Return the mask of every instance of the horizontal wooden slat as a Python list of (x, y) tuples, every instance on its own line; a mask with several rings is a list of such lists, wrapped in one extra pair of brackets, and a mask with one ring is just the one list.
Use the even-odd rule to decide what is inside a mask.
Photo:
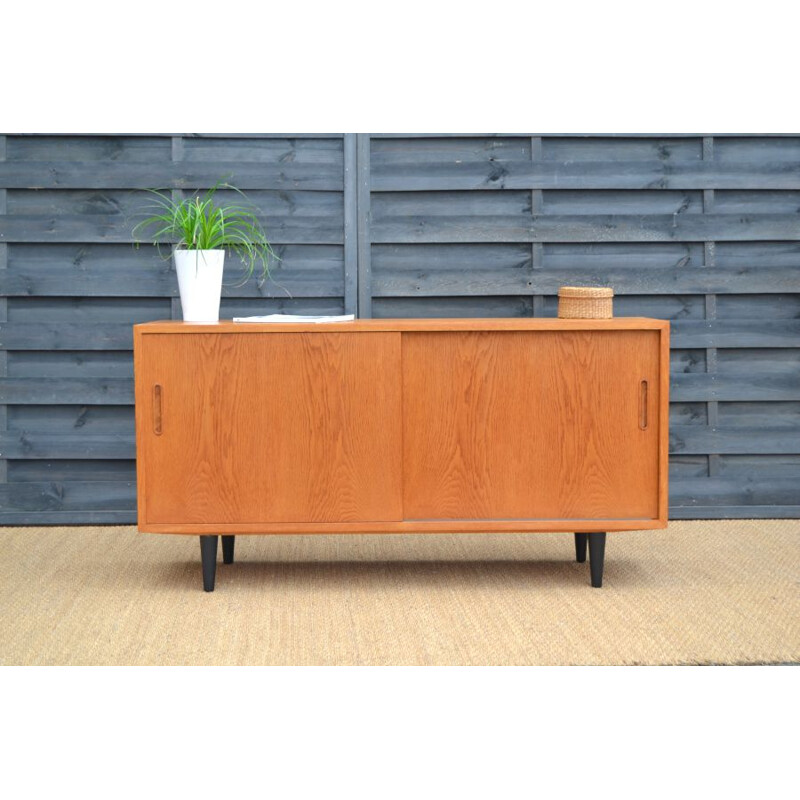
[(662, 189), (800, 189), (800, 164), (794, 162), (716, 163), (707, 161), (685, 162), (677, 164), (659, 161), (538, 162), (513, 160), (495, 160), (452, 163), (410, 163), (374, 164), (371, 175), (371, 191), (421, 191), (515, 189), (538, 190), (584, 190), (607, 189), (643, 190)]
[(97, 481), (136, 481), (136, 463), (134, 459), (106, 459), (100, 458), (58, 459), (52, 458), (47, 460), (37, 459), (12, 459), (7, 461), (8, 483), (30, 482)]
[(723, 320), (691, 321), (678, 320), (671, 324), (671, 346), (675, 348), (741, 348), (780, 347), (793, 348), (800, 347), (800, 320), (758, 321)]
[(773, 478), (762, 480), (747, 477), (725, 478), (709, 478), (670, 481), (669, 489), (670, 507), (685, 506), (732, 505), (736, 506), (757, 505), (795, 506), (800, 505), (800, 485), (796, 478)]
[(0, 348), (7, 350), (133, 350), (132, 324), (114, 324), (110, 323), (88, 324), (58, 322), (54, 323), (13, 323), (0, 323)]
[(7, 378), (98, 378), (117, 379), (133, 377), (133, 363), (131, 350), (10, 350), (7, 355)]
[[(0, 240), (7, 242), (42, 242), (133, 243), (131, 221), (117, 214), (59, 214), (48, 216), (26, 214), (0, 215)], [(343, 244), (343, 232), (341, 223), (328, 217), (308, 217), (261, 220), (269, 234), (271, 244)]]
[[(123, 510), (134, 509), (136, 501), (135, 483), (130, 481), (54, 482), (0, 484), (0, 512), (7, 511), (23, 512), (42, 511), (46, 512), (82, 510), (89, 511)], [(728, 504), (740, 506), (781, 506), (800, 505), (800, 492), (797, 479), (774, 479), (764, 482), (743, 478), (730, 479), (706, 478), (707, 479), (673, 480), (670, 485), (671, 508)]]
[(17, 459), (135, 459), (135, 436), (131, 434), (92, 434), (80, 433), (60, 434), (17, 431), (8, 431), (0, 436), (0, 458)]
[(172, 145), (170, 138), (160, 135), (72, 135), (62, 136), (52, 134), (8, 135), (6, 139), (6, 161), (58, 161), (93, 162), (94, 169), (101, 169), (106, 162), (117, 161), (142, 164), (169, 163), (171, 159)]
[[(719, 455), (716, 462), (717, 466), (717, 474), (722, 477), (756, 475), (762, 478), (767, 477), (795, 477), (800, 483), (800, 452), (785, 454), (727, 454)], [(696, 458), (699, 456), (684, 456), (684, 458)]]
[(669, 433), (669, 445), (670, 453), (693, 454), (800, 454), (800, 430), (787, 430), (783, 428), (742, 428), (738, 429), (724, 428), (708, 428), (701, 426), (671, 426)]
[[(176, 273), (165, 264), (161, 269), (142, 270), (116, 276), (114, 280), (102, 279), (102, 267), (88, 267), (73, 271), (61, 267), (43, 268), (22, 272), (13, 268), (0, 272), (0, 293), (8, 297), (23, 296), (56, 296), (61, 297), (94, 295), (128, 297), (179, 297)], [(223, 287), (223, 298), (326, 297), (341, 296), (344, 286), (344, 271), (338, 272), (328, 269), (289, 270), (279, 266), (272, 269), (270, 277), (263, 282), (255, 276), (239, 286), (240, 273), (231, 270), (228, 284)]]
[[(134, 510), (136, 502), (135, 483), (130, 481), (53, 482), (0, 484), (0, 512), (32, 512)], [(677, 508), (705, 507), (710, 505), (755, 506), (798, 506), (800, 499), (797, 480), (792, 478), (758, 481), (745, 478), (730, 479), (706, 478), (707, 479), (673, 480), (670, 485), (670, 511)]]
[[(800, 319), (800, 292), (793, 294), (783, 293), (778, 295), (758, 294), (736, 295), (719, 295), (716, 300), (716, 319), (725, 321), (734, 319), (740, 322), (769, 320), (775, 322)], [(800, 261), (798, 267), (800, 271)]]
[(745, 375), (723, 375), (696, 373), (672, 375), (670, 379), (670, 400), (675, 401), (713, 401), (800, 400), (800, 374), (756, 373)]
[[(568, 271), (595, 269), (673, 269), (705, 266), (703, 244), (687, 242), (616, 242), (562, 243), (545, 243), (541, 248), (542, 268)], [(410, 268), (480, 270), (529, 267), (533, 258), (530, 243), (449, 243), (375, 244), (371, 250), (373, 266), (382, 269), (406, 269)], [(757, 249), (747, 242), (726, 242), (726, 253), (720, 253), (718, 266), (727, 268), (768, 267), (796, 267), (800, 262), (800, 243), (760, 243)]]
[[(22, 190), (7, 190), (7, 214), (14, 218), (29, 215), (45, 217), (78, 215), (90, 218), (103, 215), (114, 216), (130, 228), (153, 213), (162, 211), (154, 196), (142, 190), (116, 189), (26, 189)], [(287, 219), (310, 218), (329, 218), (329, 222), (341, 225), (343, 221), (343, 208), (342, 193), (334, 191), (265, 190), (248, 190), (246, 202), (236, 191), (219, 190), (215, 197), (220, 204), (234, 203), (240, 205), (245, 202), (264, 223), (268, 238), (272, 227)], [(685, 193), (654, 193), (655, 198), (668, 198), (663, 207), (672, 210)], [(141, 238), (148, 242), (147, 231), (143, 231)], [(623, 193), (623, 202), (632, 193)], [(496, 193), (485, 197), (495, 198)]]
[(203, 139), (235, 139), (239, 138), (246, 139), (339, 139), (343, 138), (343, 133), (181, 133), (179, 134), (168, 134), (171, 136), (177, 136), (190, 139), (192, 138)]
[(669, 518), (675, 520), (708, 519), (740, 519), (744, 518), (757, 519), (793, 519), (800, 518), (800, 505), (706, 505), (702, 506), (669, 506)]
[[(50, 323), (0, 322), (0, 347), (9, 350), (131, 350), (133, 346), (132, 324), (55, 322)], [(719, 348), (758, 347), (800, 347), (800, 320), (786, 320), (779, 322), (740, 322), (733, 320), (685, 321), (673, 321), (670, 342), (672, 349), (715, 347)], [(447, 316), (437, 305), (436, 316)]]
[[(84, 458), (135, 459), (135, 442), (133, 434), (60, 434), (19, 431), (11, 431), (0, 437), (0, 457), (13, 459)], [(800, 432), (781, 429), (709, 429), (702, 426), (673, 426), (670, 430), (670, 454), (800, 454)]]
[(306, 190), (343, 191), (343, 167), (341, 163), (299, 163), (288, 161), (282, 163), (244, 162), (239, 161), (138, 163), (104, 162), (99, 170), (96, 164), (70, 161), (47, 162), (41, 161), (0, 161), (0, 187), (11, 189), (130, 189), (169, 188), (194, 189), (211, 187), (223, 179), (243, 190), (299, 189)]
[(718, 404), (719, 426), (726, 427), (775, 428), (779, 427), (792, 430), (800, 430), (800, 400), (793, 402), (776, 402), (772, 401), (746, 402), (728, 402)]
[(646, 270), (623, 269), (587, 270), (577, 268), (571, 271), (544, 269), (531, 270), (519, 269), (474, 271), (466, 272), (455, 267), (451, 269), (428, 270), (423, 268), (387, 272), (379, 269), (373, 270), (373, 292), (375, 297), (543, 294), (556, 295), (560, 287), (565, 285), (612, 286), (617, 294), (679, 294), (772, 293), (797, 291), (798, 268), (773, 268), (726, 270), (713, 268)]
[(445, 317), (478, 318), (484, 317), (491, 318), (521, 318), (533, 316), (533, 304), (531, 296), (480, 296), (442, 297), (381, 297), (376, 295), (373, 300), (372, 309), (374, 318), (428, 318)]
[(136, 484), (130, 481), (99, 481), (83, 482), (43, 482), (0, 484), (0, 512), (10, 511), (21, 512), (88, 511), (134, 510), (136, 506)]
[(134, 409), (133, 404), (125, 406), (113, 405), (92, 405), (29, 404), (8, 406), (8, 427), (10, 432), (25, 432), (34, 431), (38, 434), (74, 435), (75, 433), (117, 435), (133, 435), (135, 430), (134, 425)]
[[(76, 459), (85, 458), (128, 459), (135, 458), (135, 440), (133, 434), (96, 434), (82, 433), (56, 434), (48, 432), (10, 431), (0, 437), (0, 457), (12, 459)], [(781, 429), (712, 429), (701, 426), (673, 426), (670, 430), (670, 454), (800, 454), (800, 432)]]
[[(134, 525), (136, 521), (136, 510), (132, 509), (125, 511), (65, 511), (45, 512), (38, 511), (28, 512), (0, 511), (0, 525), (13, 526), (68, 525)], [(800, 518), (800, 505), (786, 506), (758, 505), (732, 506), (718, 505), (716, 506), (671, 506), (669, 510), (670, 519), (738, 519), (742, 518), (765, 519), (788, 519)]]
[(122, 511), (107, 510), (103, 511), (84, 510), (67, 512), (61, 511), (50, 512), (44, 511), (10, 511), (0, 510), (0, 525), (11, 526), (73, 525), (101, 524), (106, 525), (132, 525), (136, 523), (137, 517), (135, 508)]
[(74, 378), (0, 378), (0, 397), (5, 404), (67, 404), (90, 405), (133, 405), (133, 381), (128, 379)]
[(527, 222), (506, 219), (502, 217), (469, 216), (449, 217), (443, 216), (388, 218), (373, 220), (371, 227), (372, 241), (376, 243), (451, 242), (558, 242), (693, 241), (800, 240), (800, 227), (796, 214), (772, 214), (754, 215), (678, 214), (641, 216), (631, 215), (585, 216), (581, 215), (535, 215)]
[[(476, 137), (482, 138), (495, 137), (519, 137), (566, 138), (583, 138), (587, 139), (606, 138), (617, 138), (621, 139), (634, 138), (648, 139), (673, 138), (695, 138), (707, 136), (720, 137), (740, 137), (744, 134), (732, 133), (570, 133), (566, 132), (558, 133), (533, 133), (374, 133), (369, 135), (373, 138), (379, 139), (390, 138), (411, 139), (424, 138), (448, 138), (455, 137), (459, 138)], [(768, 137), (797, 137), (796, 133), (754, 133), (747, 136)]]

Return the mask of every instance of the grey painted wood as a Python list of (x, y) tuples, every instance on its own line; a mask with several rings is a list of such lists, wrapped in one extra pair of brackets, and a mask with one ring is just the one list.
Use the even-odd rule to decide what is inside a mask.
[(13, 432), (9, 431), (0, 438), (0, 451), (6, 459), (135, 459), (135, 438), (133, 434), (92, 434), (80, 433), (60, 434), (17, 431)]
[(669, 514), (671, 519), (680, 520), (705, 519), (740, 519), (744, 518), (761, 519), (793, 519), (800, 518), (800, 505), (764, 505), (746, 504), (744, 505), (718, 505), (696, 506), (670, 506)]
[[(8, 247), (6, 243), (0, 242), (0, 278), (6, 273), (8, 262)], [(5, 348), (0, 341), (0, 379), (7, 377), (7, 359), (8, 355)], [(0, 293), (0, 325), (8, 321), (8, 299)], [(0, 437), (7, 430), (7, 408), (6, 404), (0, 404)], [(0, 169), (3, 165), (7, 154), (7, 141), (6, 136), (0, 134)], [(0, 451), (0, 484), (7, 480), (8, 467), (6, 458), (2, 457), (2, 451)], [(0, 214), (7, 214), (7, 190), (0, 187)]]
[[(10, 431), (0, 438), (0, 450), (7, 459), (135, 459), (135, 442), (133, 434), (77, 434), (29, 433), (22, 431)], [(673, 426), (670, 431), (670, 454), (763, 454), (800, 454), (800, 432), (781, 429), (771, 429), (752, 428), (712, 430), (705, 427), (690, 426), (686, 427)]]
[(674, 401), (696, 401), (705, 402), (709, 400), (726, 401), (787, 400), (794, 400), (800, 397), (800, 372), (785, 373), (763, 372), (764, 373), (726, 375), (720, 374), (695, 373), (671, 375), (670, 386), (670, 399)]
[(113, 378), (133, 378), (133, 365), (130, 351), (26, 351), (22, 350), (9, 352), (8, 369), (8, 377), (13, 378)]
[(134, 435), (134, 410), (133, 405), (120, 406), (116, 405), (88, 405), (31, 404), (27, 405), (11, 405), (8, 410), (8, 432), (22, 432), (27, 434), (48, 435), (84, 434), (89, 435), (101, 434), (110, 435)]
[(133, 404), (133, 381), (124, 379), (82, 378), (1, 378), (0, 383), (0, 396), (6, 404), (101, 404), (126, 405)]
[(358, 155), (356, 134), (349, 133), (344, 135), (344, 298), (344, 307), (345, 313), (357, 314), (358, 296)]
[(724, 476), (743, 476), (757, 474), (761, 476), (790, 477), (800, 478), (800, 455), (796, 455), (796, 448), (794, 453), (788, 454), (736, 454), (720, 455), (720, 474)]
[[(600, 215), (589, 217), (578, 215), (534, 215), (526, 222), (482, 216), (445, 218), (415, 216), (372, 220), (372, 241), (381, 243), (446, 242), (573, 242), (676, 241), (706, 241), (711, 239), (728, 241), (775, 240), (800, 240), (796, 215), (782, 214), (744, 216), (713, 214), (705, 215), (688, 214), (648, 216), (624, 215)], [(22, 237), (27, 234), (26, 225), (21, 223), (8, 236)], [(105, 232), (98, 226), (97, 236)]]
[(268, 313), (341, 313), (358, 309), (360, 316), (556, 316), (558, 287), (566, 284), (613, 285), (617, 316), (652, 316), (672, 320), (671, 515), (675, 518), (800, 516), (800, 499), (790, 491), (800, 472), (800, 136), (695, 134), (310, 134), (238, 134), (8, 135), (0, 159), (0, 402), (0, 466), (0, 486), (6, 486), (0, 522), (8, 524), (134, 523), (131, 324), (180, 314), (174, 270), (151, 247), (132, 248), (129, 228), (140, 209), (141, 188), (155, 186), (179, 191), (212, 184), (226, 173), (257, 204), (281, 257), (272, 281), (236, 286), (229, 261), (222, 316)]
[(343, 191), (341, 168), (340, 164), (268, 163), (248, 163), (220, 161), (207, 164), (197, 164), (185, 161), (169, 164), (144, 164), (112, 162), (104, 165), (102, 171), (92, 170), (92, 163), (7, 161), (0, 165), (0, 182), (9, 189), (127, 189), (170, 188), (191, 189), (212, 187), (222, 178), (241, 189), (296, 189), (326, 191)]
[[(134, 507), (127, 511), (101, 511), (83, 510), (75, 512), (44, 512), (40, 511), (28, 512), (10, 512), (0, 511), (0, 524), (12, 526), (69, 525), (132, 525), (136, 523), (136, 512)], [(700, 506), (670, 507), (670, 515), (671, 519), (737, 519), (741, 518), (768, 519), (800, 518), (800, 505), (789, 506), (759, 505), (728, 506), (718, 505), (716, 506)]]
[(12, 526), (73, 525), (99, 524), (108, 525), (131, 525), (136, 523), (137, 517), (135, 506), (125, 511), (106, 510), (98, 512), (90, 509), (84, 509), (66, 512), (60, 511), (51, 512), (45, 511), (10, 511), (0, 510), (0, 524)]
[(496, 297), (492, 296), (464, 297), (415, 297), (409, 298), (397, 297), (383, 298), (375, 296), (373, 300), (373, 315), (377, 318), (405, 317), (413, 318), (460, 317), (469, 318), (494, 317), (530, 317), (533, 313), (532, 297)]
[(716, 138), (731, 137), (799, 137), (799, 133), (754, 133), (750, 134), (730, 133), (715, 133), (711, 134), (697, 133), (555, 133), (460, 133), (393, 133), (387, 132), (370, 134), (375, 138), (408, 139), (428, 138), (433, 139), (463, 138), (476, 137), (484, 138), (497, 137), (514, 137), (519, 136), (527, 138), (535, 137), (550, 138), (584, 138), (588, 139), (603, 138), (613, 139), (617, 138), (628, 139), (646, 138), (651, 139), (655, 138), (660, 139), (700, 138), (710, 135)]
[(777, 347), (796, 348), (800, 347), (800, 320), (769, 320), (759, 321), (723, 320), (715, 319), (702, 322), (698, 321), (674, 321), (671, 330), (671, 346), (675, 348), (683, 347), (710, 348), (758, 348)]
[(372, 241), (370, 200), (371, 196), (370, 181), (370, 136), (366, 134), (358, 134), (357, 143), (357, 198), (358, 232), (358, 312), (360, 317), (365, 318), (372, 317), (372, 298), (374, 293), (372, 283), (371, 256), (371, 245)]
[[(24, 272), (13, 267), (0, 274), (0, 290), (6, 297), (25, 296), (83, 296), (102, 293), (107, 296), (177, 297), (178, 290), (175, 273), (167, 262), (151, 269), (120, 274), (110, 281), (108, 271), (104, 276), (102, 266), (95, 267), (91, 265), (83, 267), (65, 284), (65, 270), (63, 266), (45, 267)], [(321, 269), (293, 270), (280, 263), (263, 284), (256, 276), (240, 285), (241, 272), (229, 268), (230, 282), (223, 286), (223, 296), (244, 298), (261, 297), (327, 297), (342, 296), (344, 289), (344, 278), (342, 269)]]
[[(35, 214), (9, 214), (0, 218), (0, 239), (9, 242), (39, 242), (124, 243), (133, 242), (130, 220), (119, 214), (94, 214), (90, 215), (62, 214), (46, 217)], [(306, 217), (302, 218), (270, 219), (262, 218), (262, 222), (269, 231), (269, 239), (272, 244), (343, 244), (343, 226), (325, 217)]]
[(631, 161), (574, 163), (514, 161), (501, 162), (462, 161), (435, 164), (405, 163), (375, 164), (372, 177), (372, 191), (387, 192), (518, 189), (539, 190), (600, 190), (707, 189), (800, 190), (800, 164), (793, 162), (755, 163), (751, 164), (688, 162), (676, 166), (662, 161), (645, 162)]
[(88, 511), (133, 510), (136, 506), (136, 487), (134, 481), (67, 481), (63, 482), (49, 481), (50, 482), (11, 483), (0, 486), (0, 513), (8, 511), (21, 512)]
[(783, 428), (712, 428), (693, 426), (671, 426), (669, 441), (670, 453), (695, 454), (793, 454), (800, 453), (800, 429), (787, 431)]
[(713, 477), (684, 480), (675, 480), (670, 482), (670, 501), (671, 506), (714, 505), (774, 505), (779, 506), (800, 505), (800, 485), (795, 477), (778, 478), (772, 477), (761, 480), (756, 477)]
[(127, 460), (121, 459), (31, 459), (13, 460), (9, 461), (8, 483), (44, 482), (49, 481), (61, 482), (68, 481), (136, 481), (136, 462), (132, 458)]
[(110, 323), (88, 324), (58, 322), (54, 323), (13, 323), (0, 323), (0, 347), (14, 351), (37, 350), (55, 351), (62, 350), (132, 350), (133, 342), (131, 323), (117, 324)]
[(434, 296), (530, 294), (534, 287), (538, 293), (557, 295), (559, 287), (566, 285), (610, 285), (616, 293), (635, 294), (671, 294), (742, 293), (784, 293), (797, 291), (797, 268), (748, 268), (726, 270), (711, 268), (700, 270), (690, 269), (638, 270), (632, 269), (552, 270), (545, 267), (533, 273), (532, 268), (524, 269), (466, 271), (453, 264), (449, 269), (429, 270), (425, 268), (387, 271), (375, 270), (373, 274), (374, 296)]

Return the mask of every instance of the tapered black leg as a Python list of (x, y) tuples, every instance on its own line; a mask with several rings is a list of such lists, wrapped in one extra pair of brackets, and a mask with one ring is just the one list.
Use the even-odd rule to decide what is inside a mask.
[(209, 592), (214, 591), (215, 579), (218, 539), (218, 535), (200, 535), (202, 565), (203, 581), (204, 591)]
[(223, 563), (226, 564), (232, 564), (234, 561), (234, 554), (235, 536), (231, 535), (227, 536), (223, 534), (222, 539)]
[(603, 572), (604, 564), (604, 556), (606, 540), (606, 532), (588, 533), (588, 541), (590, 560), (591, 583), (592, 587), (598, 588), (602, 587)]
[(576, 532), (574, 535), (575, 539), (576, 559), (578, 563), (584, 563), (586, 559), (588, 533), (580, 533)]

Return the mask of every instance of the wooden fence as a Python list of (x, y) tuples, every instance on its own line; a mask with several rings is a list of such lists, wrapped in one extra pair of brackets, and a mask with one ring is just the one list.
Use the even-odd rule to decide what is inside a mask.
[(800, 509), (800, 136), (662, 135), (654, 136), (418, 135), (288, 135), (0, 136), (0, 475), (0, 524), (134, 522), (135, 500), (131, 327), (134, 322), (181, 316), (174, 271), (151, 247), (133, 249), (130, 231), (146, 188), (194, 189), (227, 177), (258, 205), (281, 258), (273, 281), (225, 287), (222, 316), (283, 311), (391, 316), (555, 316), (557, 288), (566, 284), (612, 285), (617, 315), (645, 315), (672, 320), (671, 517), (799, 517)]

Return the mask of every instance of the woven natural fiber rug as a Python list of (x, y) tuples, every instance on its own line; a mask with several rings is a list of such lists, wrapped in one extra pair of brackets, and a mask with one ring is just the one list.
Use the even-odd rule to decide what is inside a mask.
[(0, 664), (420, 665), (717, 664), (800, 663), (800, 520), (673, 522), (667, 530), (608, 534), (604, 588), (590, 588), (588, 564), (576, 564), (571, 534), (265, 536), (237, 537), (235, 565), (218, 565), (216, 592), (202, 592), (198, 537), (139, 535), (133, 527), (2, 528), (3, 556), (0, 566)]

